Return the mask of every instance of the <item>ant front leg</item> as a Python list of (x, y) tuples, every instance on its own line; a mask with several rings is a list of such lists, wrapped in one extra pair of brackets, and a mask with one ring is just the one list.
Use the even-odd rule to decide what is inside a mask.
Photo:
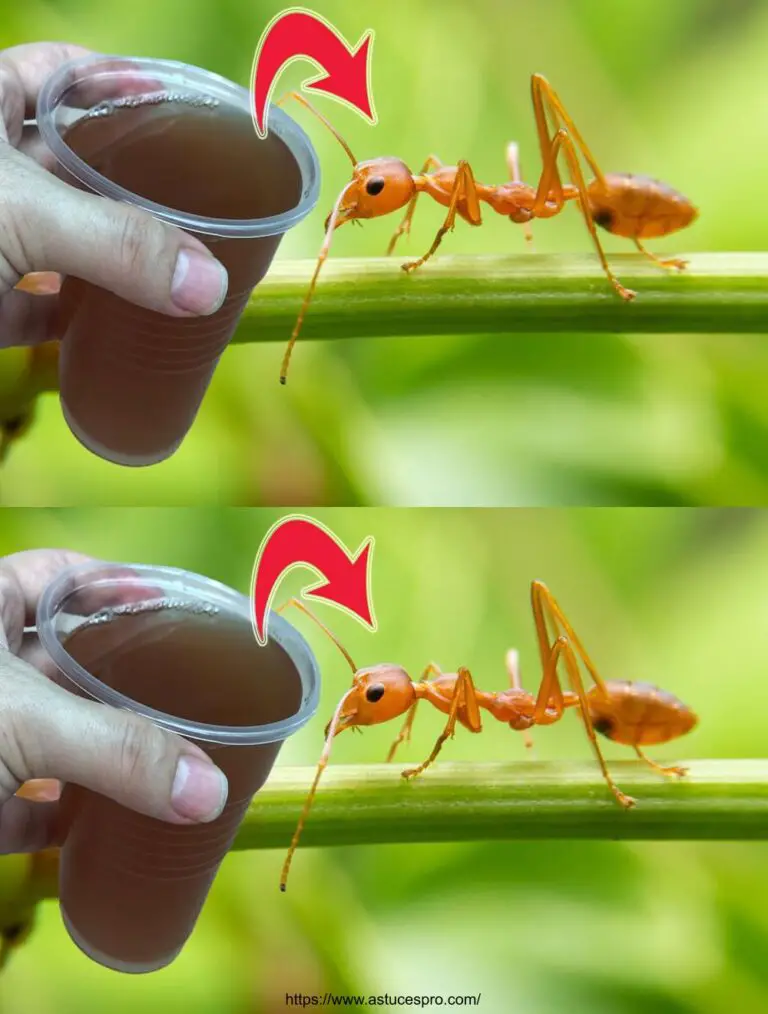
[[(417, 697), (408, 712), (404, 723), (389, 751), (386, 760), (387, 763), (393, 761), (397, 750), (401, 743), (410, 741), (411, 733), (419, 698)], [(438, 665), (434, 663), (430, 663), (424, 670), (419, 680), (419, 683), (427, 682), (431, 676), (439, 677), (443, 675), (442, 671)]]
[[(386, 254), (388, 256), (392, 254), (401, 235), (409, 234), (419, 194), (418, 190), (411, 199), (409, 203), (404, 217), (402, 221), (395, 231), (387, 247)], [(441, 168), (443, 164), (439, 158), (434, 155), (430, 155), (426, 160), (419, 173), (422, 176), (431, 170)]]
[(646, 755), (637, 744), (634, 748), (638, 757), (656, 772), (664, 776), (681, 778), (687, 775), (688, 769), (681, 766), (663, 766), (654, 761)]
[(463, 204), (461, 213), (472, 225), (480, 225), (482, 221), (476, 183), (468, 162), (461, 160), (458, 164), (449, 202), (449, 207), (444, 224), (439, 230), (432, 245), (427, 253), (419, 259), (403, 264), (402, 269), (407, 272), (411, 272), (425, 263), (436, 251), (446, 233), (454, 228), (456, 216), (459, 211), (459, 203)]
[[(402, 777), (408, 780), (420, 774), (434, 762), (446, 740), (454, 735), (460, 709), (464, 712), (463, 719), (465, 723), (472, 732), (480, 732), (482, 728), (479, 706), (475, 689), (471, 674), (467, 668), (459, 667), (446, 725), (427, 760), (417, 767), (402, 771)], [(429, 695), (425, 694), (427, 700)]]
[(687, 268), (688, 264), (686, 260), (678, 258), (662, 258), (647, 249), (638, 238), (634, 238), (634, 242), (638, 250), (655, 264), (665, 270), (678, 271), (683, 271)]

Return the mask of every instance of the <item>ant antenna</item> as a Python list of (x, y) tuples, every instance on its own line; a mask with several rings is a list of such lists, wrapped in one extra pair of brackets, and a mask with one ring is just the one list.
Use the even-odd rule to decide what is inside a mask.
[(280, 890), (285, 892), (291, 863), (313, 802), (321, 776), (328, 763), (334, 738), (337, 732), (343, 731), (338, 728), (340, 722), (344, 706), (349, 698), (356, 692), (356, 688), (352, 688), (343, 696), (338, 705), (327, 731), (326, 741), (318, 764), (314, 780), (307, 797), (295, 831), (282, 869), (280, 883)]
[(290, 606), (294, 606), (310, 618), (326, 635), (336, 646), (346, 660), (352, 670), (353, 674), (357, 672), (358, 668), (347, 651), (336, 637), (331, 631), (300, 599), (293, 597), (276, 609), (276, 613), (281, 613)]
[(282, 105), (288, 98), (293, 98), (310, 111), (330, 131), (344, 149), (354, 166), (356, 166), (357, 162), (349, 146), (340, 134), (325, 116), (321, 113), (299, 92), (293, 91), (286, 94), (279, 99), (277, 103), (278, 106)]
[(346, 195), (358, 186), (357, 181), (353, 180), (344, 187), (340, 194), (328, 219), (325, 238), (319, 254), (315, 270), (297, 320), (287, 346), (281, 366), (280, 379), (281, 384), (286, 384), (291, 355), (313, 295), (322, 265), (328, 256), (334, 231), (337, 226), (344, 223), (338, 221), (343, 201)]

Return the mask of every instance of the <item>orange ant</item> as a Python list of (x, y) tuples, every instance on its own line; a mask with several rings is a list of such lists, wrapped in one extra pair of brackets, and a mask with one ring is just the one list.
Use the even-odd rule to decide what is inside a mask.
[[(535, 218), (550, 218), (560, 213), (568, 201), (578, 200), (605, 274), (620, 298), (629, 301), (637, 294), (621, 284), (609, 266), (597, 232), (597, 225), (616, 235), (632, 239), (640, 252), (662, 268), (682, 271), (687, 263), (679, 259), (662, 259), (646, 249), (643, 239), (662, 237), (690, 225), (699, 212), (687, 198), (660, 181), (630, 174), (603, 174), (549, 81), (537, 73), (531, 78), (532, 99), (543, 169), (536, 188), (521, 181), (517, 144), (507, 145), (507, 162), (511, 181), (495, 186), (476, 183), (469, 161), (462, 160), (455, 166), (444, 166), (436, 156), (430, 155), (416, 176), (402, 160), (389, 156), (358, 163), (346, 142), (331, 124), (302, 94), (293, 91), (280, 98), (278, 105), (292, 97), (312, 112), (338, 140), (354, 165), (352, 180), (343, 188), (326, 222), (326, 233), (310, 285), (283, 358), (280, 379), (285, 384), (291, 355), (310, 303), (322, 265), (328, 256), (334, 230), (346, 222), (382, 216), (408, 207), (387, 248), (391, 255), (400, 236), (409, 233), (419, 194), (424, 193), (449, 210), (427, 254), (401, 266), (408, 273), (423, 265), (436, 251), (446, 233), (454, 228), (457, 215), (473, 226), (482, 225), (481, 202), (524, 227), (527, 241), (532, 239), (528, 223)], [(561, 153), (565, 156), (572, 184), (563, 184), (557, 163)], [(587, 185), (579, 161), (580, 152), (595, 176)]]
[[(298, 599), (291, 599), (278, 609), (279, 613), (292, 604), (312, 619), (335, 644), (353, 671), (353, 685), (343, 696), (325, 730), (326, 741), (282, 870), (280, 888), (285, 891), (290, 866), (336, 736), (346, 729), (379, 724), (406, 714), (405, 722), (388, 753), (387, 761), (392, 761), (399, 745), (410, 737), (418, 701), (426, 700), (449, 718), (426, 761), (401, 773), (407, 781), (424, 772), (436, 759), (446, 740), (454, 736), (457, 721), (472, 733), (482, 732), (481, 709), (525, 735), (529, 747), (528, 730), (537, 725), (552, 725), (561, 719), (566, 709), (577, 706), (605, 781), (619, 805), (628, 809), (637, 802), (616, 785), (608, 769), (595, 733), (599, 733), (616, 742), (633, 747), (638, 757), (661, 775), (683, 777), (687, 769), (677, 766), (665, 767), (648, 758), (641, 747), (665, 743), (687, 733), (697, 724), (697, 716), (674, 695), (643, 682), (603, 680), (553, 595), (541, 581), (531, 582), (531, 602), (543, 675), (537, 696), (527, 692), (521, 684), (516, 651), (506, 653), (511, 688), (494, 694), (476, 690), (470, 671), (461, 666), (456, 673), (443, 673), (435, 663), (430, 663), (415, 683), (401, 666), (385, 663), (359, 668), (329, 628)], [(562, 690), (557, 670), (563, 661), (572, 690)], [(585, 690), (578, 662), (582, 662), (595, 685)]]

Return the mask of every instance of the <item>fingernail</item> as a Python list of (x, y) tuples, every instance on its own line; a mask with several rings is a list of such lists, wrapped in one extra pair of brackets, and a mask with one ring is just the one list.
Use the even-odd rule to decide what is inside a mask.
[(176, 307), (189, 313), (203, 315), (212, 314), (220, 308), (226, 296), (228, 281), (226, 269), (213, 257), (197, 250), (181, 249), (178, 254), (171, 287), (171, 298)]
[(209, 822), (216, 819), (222, 812), (227, 798), (228, 786), (226, 776), (213, 764), (192, 756), (185, 755), (179, 759), (172, 788), (171, 803), (174, 810), (181, 817), (200, 822)]

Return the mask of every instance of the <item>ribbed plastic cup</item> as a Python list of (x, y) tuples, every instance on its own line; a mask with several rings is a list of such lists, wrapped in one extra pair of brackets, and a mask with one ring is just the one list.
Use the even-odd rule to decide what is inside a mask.
[[(141, 207), (162, 221), (178, 226), (200, 239), (229, 270), (228, 296), (215, 315), (179, 319), (141, 308), (74, 277), (65, 280), (60, 297), (60, 387), (63, 412), (72, 432), (90, 451), (122, 465), (147, 465), (166, 459), (177, 449), (192, 424), (220, 356), (234, 332), (251, 293), (268, 269), (283, 235), (310, 213), (318, 198), (320, 174), (316, 155), (305, 132), (279, 108), (270, 107), (268, 138), (260, 141), (252, 125), (249, 91), (213, 73), (173, 61), (95, 55), (65, 63), (44, 83), (37, 105), (37, 122), (42, 138), (58, 162), (57, 174), (70, 184), (102, 196)], [(241, 206), (258, 212), (259, 217), (241, 218)]]
[[(268, 777), (283, 741), (306, 723), (318, 708), (319, 674), (313, 654), (301, 635), (279, 615), (270, 615), (268, 644), (260, 648), (251, 629), (249, 598), (208, 578), (172, 568), (96, 563), (66, 569), (46, 588), (38, 606), (37, 625), (40, 641), (58, 670), (55, 681), (74, 693), (143, 716), (161, 728), (188, 738), (206, 751), (228, 777), (229, 793), (224, 811), (214, 822), (177, 826), (134, 812), (99, 794), (75, 785), (65, 785), (61, 800), (65, 838), (61, 853), (59, 892), (62, 917), (72, 939), (89, 956), (104, 966), (126, 972), (149, 972), (167, 965), (177, 956), (193, 928), (218, 869), (254, 796)], [(239, 726), (237, 718), (262, 707), (265, 724)], [(253, 680), (251, 695), (244, 693), (243, 675)], [(178, 644), (184, 643), (185, 658), (182, 665)], [(209, 640), (217, 628), (218, 640)]]

